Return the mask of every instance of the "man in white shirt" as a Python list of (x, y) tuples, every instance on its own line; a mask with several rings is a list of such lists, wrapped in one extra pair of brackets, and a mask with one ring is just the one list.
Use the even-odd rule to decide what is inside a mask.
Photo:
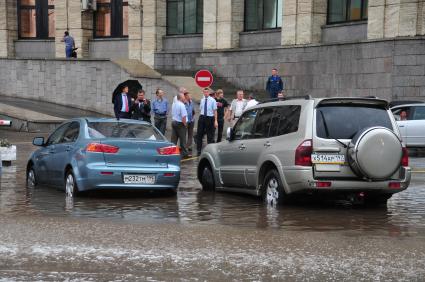
[(232, 126), (234, 125), (240, 116), (241, 116), (247, 105), (247, 101), (248, 100), (244, 99), (244, 91), (242, 90), (238, 90), (236, 94), (237, 96), (237, 98), (232, 101), (230, 109), (229, 122), (232, 122)]
[(198, 157), (201, 153), (204, 134), (208, 135), (207, 136), (207, 140), (208, 144), (214, 143), (214, 136), (215, 130), (218, 126), (217, 113), (217, 104), (215, 99), (210, 96), (210, 92), (209, 88), (204, 88), (203, 93), (204, 97), (200, 100), (200, 113), (198, 121), (196, 141)]
[(251, 94), (253, 93), (249, 94), (248, 101), (246, 105), (245, 110), (246, 110), (255, 106), (260, 103), (255, 99), (255, 98), (253, 94)]
[(186, 108), (183, 102), (184, 100), (184, 96), (180, 92), (177, 96), (176, 101), (173, 105), (172, 110), (172, 133), (171, 140), (176, 146), (179, 139), (180, 141), (180, 148), (182, 157), (185, 158), (190, 157), (186, 149), (186, 133), (187, 117), (187, 113)]

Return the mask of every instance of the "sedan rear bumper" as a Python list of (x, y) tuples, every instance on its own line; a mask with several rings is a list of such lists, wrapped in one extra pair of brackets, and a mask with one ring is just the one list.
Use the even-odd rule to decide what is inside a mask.
[[(95, 166), (87, 166), (84, 173), (76, 180), (79, 191), (98, 190), (111, 190), (115, 189), (132, 190), (159, 190), (176, 189), (178, 186), (180, 178), (180, 166), (173, 166), (153, 168), (118, 167), (102, 166), (97, 165)], [(124, 174), (145, 175), (151, 175), (155, 176), (155, 183), (151, 184), (128, 184), (124, 183)]]

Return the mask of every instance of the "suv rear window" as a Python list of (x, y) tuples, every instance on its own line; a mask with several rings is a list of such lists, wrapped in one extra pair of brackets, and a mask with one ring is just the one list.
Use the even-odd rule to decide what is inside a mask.
[(89, 134), (91, 138), (99, 139), (108, 138), (139, 139), (144, 140), (165, 140), (156, 129), (152, 125), (148, 124), (127, 123), (123, 122), (88, 122), (88, 128)]
[(316, 109), (316, 126), (317, 136), (321, 138), (332, 139), (352, 139), (358, 131), (364, 128), (375, 126), (381, 126), (393, 130), (392, 124), (386, 109), (379, 107), (361, 105), (357, 106), (337, 105), (327, 105), (325, 106), (321, 106)]

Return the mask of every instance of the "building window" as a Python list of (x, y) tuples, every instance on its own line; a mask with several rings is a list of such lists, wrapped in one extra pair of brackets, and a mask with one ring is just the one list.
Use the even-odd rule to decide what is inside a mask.
[(128, 37), (128, 0), (96, 0), (97, 6), (94, 18), (94, 38), (102, 38), (106, 37), (113, 38)]
[(367, 20), (368, 16), (368, 0), (328, 0), (328, 15), (327, 20), (328, 24), (348, 22), (357, 21)]
[(250, 31), (271, 29), (280, 28), (282, 25), (282, 0), (245, 0), (245, 17), (244, 21), (245, 25), (245, 31)]
[(167, 35), (197, 34), (203, 32), (203, 0), (167, 0)]
[(18, 0), (18, 20), (19, 38), (26, 39), (53, 39), (55, 36), (55, 29), (54, 0)]

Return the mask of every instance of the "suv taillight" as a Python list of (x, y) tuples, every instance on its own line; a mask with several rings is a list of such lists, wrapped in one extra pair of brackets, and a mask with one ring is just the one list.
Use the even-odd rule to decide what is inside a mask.
[(402, 149), (403, 155), (402, 153), (401, 166), (405, 167), (409, 166), (409, 160), (408, 151), (406, 147), (403, 147)]
[(119, 151), (119, 147), (114, 146), (105, 144), (97, 143), (91, 143), (87, 145), (86, 150), (88, 152), (103, 153), (114, 154), (118, 152)]
[(297, 148), (295, 154), (295, 165), (304, 166), (312, 166), (311, 156), (312, 152), (312, 140), (304, 140)]

